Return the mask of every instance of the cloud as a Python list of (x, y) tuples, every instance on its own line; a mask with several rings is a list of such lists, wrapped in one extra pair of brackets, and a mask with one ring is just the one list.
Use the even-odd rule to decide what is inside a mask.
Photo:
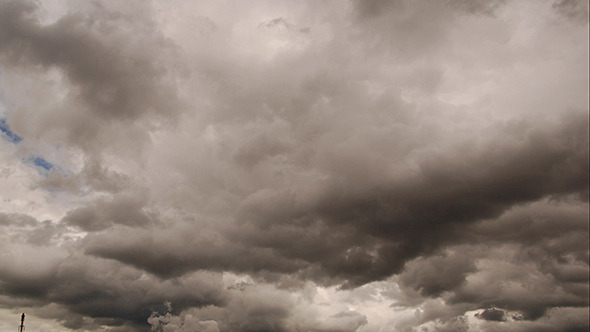
[(186, 331), (209, 332), (220, 332), (217, 322), (211, 320), (205, 321), (201, 321), (189, 314), (188, 314), (181, 318), (176, 316), (173, 316), (168, 313), (162, 316), (151, 316), (148, 321), (152, 327), (152, 331)]
[[(195, 276), (162, 283), (137, 271), (109, 262), (93, 260), (89, 261), (82, 257), (66, 257), (47, 267), (43, 274), (35, 272), (35, 276), (25, 277), (22, 272), (14, 271), (12, 276), (2, 275), (3, 293), (34, 299), (33, 307), (54, 303), (65, 309), (60, 315), (55, 314), (50, 317), (60, 320), (66, 326), (73, 329), (90, 328), (93, 324), (104, 325), (115, 325), (129, 324), (129, 329), (145, 327), (147, 318), (153, 313), (165, 311), (165, 301), (174, 302), (180, 311), (184, 308), (223, 303), (222, 289), (207, 275)], [(10, 307), (11, 303), (3, 303), (3, 307)], [(192, 288), (188, 293), (185, 288)], [(82, 319), (87, 316), (93, 319)]]
[[(139, 10), (133, 8), (127, 14), (96, 2), (89, 11), (70, 12), (51, 24), (41, 24), (34, 14), (38, 7), (34, 2), (18, 1), (2, 1), (2, 22), (0, 38), (0, 55), (7, 66), (33, 71), (57, 69), (63, 75), (65, 92), (58, 109), (49, 107), (47, 115), (33, 115), (37, 123), (36, 131), (63, 131), (68, 142), (88, 147), (93, 139), (101, 135), (99, 127), (122, 121), (128, 124), (150, 115), (156, 115), (170, 120), (177, 111), (174, 90), (164, 83), (166, 68), (154, 55), (156, 49), (163, 51), (168, 47), (166, 41), (151, 30), (150, 22), (142, 21), (145, 17), (136, 14)], [(142, 7), (138, 2), (130, 6)], [(31, 128), (20, 127), (26, 131)]]
[(588, 5), (586, 2), (574, 0), (563, 0), (559, 1), (555, 1), (553, 5), (557, 12), (564, 16), (577, 21), (581, 23), (586, 23), (588, 20)]
[[(424, 161), (417, 176), (381, 183), (381, 188), (358, 192), (345, 191), (335, 186), (331, 188), (311, 206), (298, 207), (293, 192), (289, 196), (276, 193), (270, 197), (261, 199), (259, 204), (271, 211), (257, 211), (255, 216), (245, 215), (261, 225), (246, 234), (242, 229), (239, 234), (252, 244), (273, 247), (287, 255), (292, 255), (289, 242), (269, 239), (281, 239), (281, 232), (292, 235), (299, 231), (302, 238), (310, 241), (315, 237), (306, 233), (310, 224), (316, 226), (315, 234), (322, 234), (322, 223), (326, 223), (326, 234), (317, 237), (314, 252), (309, 258), (300, 254), (296, 257), (312, 261), (315, 256), (329, 274), (366, 282), (383, 278), (400, 271), (405, 261), (431, 252), (461, 234), (454, 234), (459, 226), (496, 216), (513, 205), (542, 198), (548, 195), (584, 192), (587, 175), (584, 167), (587, 154), (584, 146), (585, 134), (583, 122), (571, 119), (565, 121), (557, 130), (534, 132), (515, 139), (521, 143), (503, 147), (502, 142), (489, 142), (479, 151), (463, 152), (461, 159), (449, 154)], [(577, 132), (573, 145), (552, 144), (548, 142), (570, 141), (570, 135)], [(274, 221), (270, 228), (263, 221), (268, 219)], [(330, 256), (321, 256), (324, 251)], [(576, 161), (570, 163), (572, 156)], [(555, 180), (550, 179), (553, 172)]]
[(0, 152), (0, 228), (0, 315), (13, 309), (71, 330), (103, 331), (358, 331), (562, 330), (587, 328), (588, 288), (588, 80), (587, 15), (576, 1), (348, 1), (219, 2), (161, 1), (92, 2), (0, 0), (0, 102), (2, 109)]
[(62, 220), (64, 224), (77, 227), (84, 231), (99, 231), (113, 226), (119, 224), (134, 227), (140, 227), (150, 224), (157, 223), (157, 217), (142, 209), (146, 203), (146, 199), (139, 194), (133, 192), (134, 196), (127, 194), (121, 194), (114, 197), (109, 201), (97, 201), (89, 206), (79, 208), (69, 211)]
[(488, 321), (481, 325), (480, 327), (482, 331), (490, 332), (495, 331), (550, 331), (556, 329), (566, 331), (582, 331), (588, 327), (587, 315), (582, 308), (554, 308), (550, 314), (536, 321), (515, 321), (510, 324), (503, 322)]
[(149, 320), (152, 330), (163, 331), (192, 328), (198, 331), (203, 330), (258, 331), (262, 330), (279, 331), (350, 332), (358, 330), (368, 323), (366, 316), (358, 312), (340, 307), (331, 308), (323, 315), (318, 315), (318, 311), (325, 311), (326, 304), (317, 305), (313, 299), (319, 295), (313, 292), (314, 287), (307, 283), (305, 292), (283, 290), (267, 285), (256, 284), (249, 282), (239, 282), (228, 288), (230, 301), (223, 307), (208, 306), (196, 309), (188, 309), (177, 315), (168, 313), (161, 315), (153, 315)]
[[(516, 132), (501, 127), (502, 138), (483, 143), (481, 148), (473, 151), (461, 151), (462, 157), (458, 160), (459, 147), (454, 147), (442, 154), (430, 156), (419, 164), (418, 174), (400, 179), (385, 179), (378, 189), (345, 191), (338, 185), (329, 183), (316, 200), (309, 204), (292, 189), (279, 192), (271, 190), (258, 192), (246, 198), (236, 216), (240, 229), (220, 230), (222, 238), (229, 236), (234, 243), (223, 242), (223, 247), (208, 239), (202, 239), (200, 246), (207, 248), (193, 251), (165, 244), (182, 239), (181, 235), (201, 226), (188, 224), (179, 229), (155, 233), (149, 232), (137, 242), (131, 237), (103, 234), (93, 242), (87, 252), (109, 258), (115, 258), (156, 273), (174, 274), (201, 268), (227, 269), (237, 272), (267, 270), (275, 272), (294, 271), (308, 265), (317, 282), (328, 277), (357, 286), (371, 281), (380, 280), (400, 271), (406, 262), (421, 255), (427, 255), (462, 236), (460, 227), (488, 218), (493, 218), (515, 205), (538, 200), (550, 195), (583, 194), (587, 191), (587, 129), (578, 113), (549, 125)], [(153, 260), (143, 254), (155, 242), (165, 255), (156, 254)], [(356, 183), (356, 176), (344, 174), (342, 186), (350, 186), (349, 182)], [(251, 252), (238, 261), (230, 258), (247, 250)], [(296, 237), (308, 243), (303, 245), (286, 240)], [(533, 125), (524, 123), (522, 128)]]
[[(47, 222), (39, 222), (27, 216), (19, 215), (2, 215), (3, 227), (6, 232), (3, 236), (3, 254), (0, 261), (3, 267), (0, 276), (0, 288), (3, 294), (9, 297), (1, 299), (0, 306), (4, 308), (12, 308), (15, 304), (14, 299), (20, 299), (22, 305), (41, 316), (57, 319), (65, 326), (72, 329), (94, 329), (102, 325), (128, 325), (128, 330), (145, 327), (147, 318), (153, 313), (162, 313), (166, 311), (165, 302), (173, 302), (176, 308), (175, 313), (189, 307), (197, 307), (207, 305), (221, 305), (226, 301), (223, 287), (217, 276), (208, 273), (188, 275), (180, 279), (163, 281), (137, 270), (113, 261), (103, 260), (81, 255), (73, 242), (68, 240), (66, 229)], [(54, 236), (52, 241), (47, 240), (48, 235), (42, 236), (41, 232), (48, 232)], [(50, 310), (47, 306), (52, 304), (57, 306)], [(43, 229), (35, 224), (44, 225), (47, 231)], [(65, 241), (69, 244), (65, 246), (58, 246)], [(23, 236), (28, 241), (20, 241)]]
[(502, 310), (494, 308), (489, 308), (487, 309), (486, 309), (482, 312), (475, 315), (479, 318), (490, 321), (497, 321), (499, 322), (506, 321), (505, 314), (506, 313)]
[(439, 296), (445, 291), (456, 289), (459, 286), (465, 281), (465, 277), (476, 269), (470, 257), (463, 256), (459, 253), (455, 253), (449, 257), (449, 255), (432, 256), (427, 259), (417, 259), (406, 265), (404, 272), (400, 276), (400, 283), (404, 286), (409, 286), (419, 291), (424, 296), (434, 297)]
[(369, 45), (374, 49), (385, 47), (403, 60), (408, 61), (416, 56), (423, 57), (436, 52), (445, 45), (452, 25), (448, 23), (467, 15), (493, 15), (495, 11), (502, 7), (504, 1), (445, 1), (436, 3), (390, 0), (368, 1), (353, 1), (357, 21), (363, 28), (361, 34), (363, 38), (367, 38), (373, 42)]
[[(563, 307), (583, 307), (587, 305), (588, 284), (587, 243), (587, 205), (581, 205), (574, 199), (566, 202), (557, 202), (544, 200), (511, 209), (500, 217), (476, 223), (469, 228), (478, 229), (483, 226), (489, 231), (483, 243), (481, 237), (467, 238), (465, 244), (446, 248), (443, 255), (416, 259), (407, 264), (403, 272), (397, 277), (404, 296), (397, 296), (399, 305), (415, 305), (422, 302), (425, 321), (459, 316), (475, 311), (477, 318), (494, 321), (518, 322), (537, 321), (548, 312)], [(442, 298), (447, 305), (439, 306), (426, 305), (433, 302), (430, 298)], [(501, 234), (502, 240), (495, 239), (491, 224)], [(548, 238), (535, 238), (535, 232), (544, 233)], [(427, 269), (437, 269), (428, 273), (418, 274)], [(443, 281), (450, 283), (444, 288), (440, 287)], [(561, 221), (551, 219), (558, 214)], [(456, 265), (461, 266), (456, 270), (451, 269)], [(427, 292), (430, 288), (439, 292)], [(549, 230), (543, 227), (554, 228)]]

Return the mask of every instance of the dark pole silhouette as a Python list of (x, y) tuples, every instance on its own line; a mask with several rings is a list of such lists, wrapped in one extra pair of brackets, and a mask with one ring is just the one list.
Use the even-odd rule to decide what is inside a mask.
[(21, 316), (21, 323), (19, 327), (19, 332), (23, 332), (25, 331), (24, 322), (25, 318), (25, 314), (24, 312)]

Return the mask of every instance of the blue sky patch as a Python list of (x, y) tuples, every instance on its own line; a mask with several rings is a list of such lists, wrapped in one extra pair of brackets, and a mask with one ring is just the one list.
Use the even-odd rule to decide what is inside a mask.
[(35, 157), (32, 161), (35, 165), (44, 169), (48, 171), (52, 169), (54, 166), (53, 164), (44, 159), (40, 157)]
[[(14, 144), (21, 142), (23, 138), (16, 134), (11, 130), (9, 126), (6, 122), (6, 119), (0, 119), (0, 128), (1, 136), (8, 141)], [(41, 157), (37, 156), (38, 157), (32, 157), (28, 159), (30, 163), (31, 162), (36, 166), (42, 168), (47, 171), (51, 170), (54, 166), (53, 164)]]
[(15, 144), (20, 142), (21, 140), (22, 142), (22, 137), (19, 136), (13, 132), (12, 131), (7, 124), (5, 119), (0, 119), (0, 130), (3, 134), (2, 136), (10, 142)]

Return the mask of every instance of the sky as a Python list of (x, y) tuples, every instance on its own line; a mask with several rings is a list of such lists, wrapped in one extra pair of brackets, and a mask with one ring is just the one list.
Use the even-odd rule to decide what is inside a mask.
[(589, 282), (588, 1), (578, 0), (373, 0), (258, 0), (148, 1), (0, 0), (0, 331), (16, 331), (24, 311), (27, 332), (97, 331), (300, 332), (587, 331), (589, 327)]

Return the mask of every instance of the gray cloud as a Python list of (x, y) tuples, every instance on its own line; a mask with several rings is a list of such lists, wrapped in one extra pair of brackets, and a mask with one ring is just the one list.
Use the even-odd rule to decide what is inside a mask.
[[(497, 216), (514, 205), (540, 199), (547, 196), (587, 192), (587, 150), (584, 142), (588, 132), (577, 114), (550, 129), (537, 129), (512, 134), (519, 143), (502, 146), (502, 142), (489, 142), (484, 149), (463, 155), (459, 164), (455, 157), (437, 156), (424, 161), (419, 175), (366, 192), (348, 193), (339, 188), (330, 189), (312, 206), (297, 206), (295, 195), (287, 191), (281, 195), (271, 192), (271, 196), (250, 203), (237, 217), (245, 222), (238, 232), (230, 231), (231, 238), (239, 244), (216, 245), (206, 239), (200, 244), (210, 249), (196, 251), (192, 254), (184, 248), (168, 249), (165, 243), (172, 242), (183, 230), (159, 233), (135, 242), (124, 236), (117, 244), (117, 237), (107, 234), (92, 243), (88, 252), (105, 257), (116, 258), (157, 273), (175, 274), (173, 266), (183, 267), (176, 271), (183, 273), (193, 268), (208, 268), (213, 266), (241, 271), (266, 269), (272, 271), (293, 271), (302, 267), (301, 262), (319, 264), (321, 273), (356, 285), (384, 278), (401, 270), (405, 262), (422, 254), (430, 254), (441, 246), (462, 236), (459, 226)], [(154, 241), (162, 244), (161, 248), (166, 254), (155, 253), (154, 261), (144, 254)], [(245, 250), (239, 243), (245, 243), (252, 253), (238, 262), (230, 258)], [(302, 242), (291, 243), (290, 238), (301, 238)], [(287, 259), (301, 259), (299, 265)], [(494, 154), (486, 153), (491, 148)]]
[(31, 226), (36, 224), (37, 220), (34, 218), (28, 215), (22, 214), (7, 214), (3, 213), (1, 214), (0, 215), (0, 225), (5, 226), (11, 225), (26, 226)]
[[(63, 248), (55, 245), (68, 239), (62, 235), (68, 231), (62, 227), (52, 231), (60, 235), (57, 242), (37, 241), (30, 246), (20, 241), (20, 237), (35, 239), (39, 238), (39, 233), (43, 231), (41, 227), (32, 228), (33, 223), (39, 223), (34, 218), (16, 215), (2, 216), (12, 228), (5, 228), (9, 233), (3, 235), (3, 254), (0, 258), (0, 291), (9, 297), (0, 299), (0, 307), (10, 308), (15, 305), (15, 299), (20, 299), (20, 305), (27, 306), (40, 315), (61, 321), (64, 326), (73, 329), (96, 329), (102, 325), (117, 326), (124, 325), (127, 330), (144, 330), (147, 325), (146, 319), (153, 313), (166, 313), (166, 302), (174, 303), (173, 313), (178, 313), (184, 309), (209, 305), (221, 305), (225, 302), (224, 287), (217, 275), (209, 273), (193, 274), (175, 280), (160, 280), (139, 270), (118, 263), (114, 261), (94, 258), (76, 253), (78, 250), (73, 242)], [(23, 218), (29, 221), (23, 223)]]
[[(446, 300), (448, 308), (429, 308), (424, 304), (426, 321), (442, 317), (453, 317), (475, 310), (481, 310), (475, 316), (487, 320), (512, 322), (518, 326), (526, 326), (525, 321), (539, 321), (547, 312), (560, 308), (567, 307), (573, 309), (588, 306), (587, 220), (587, 207), (575, 200), (560, 202), (544, 200), (511, 209), (498, 218), (475, 223), (472, 227), (478, 233), (482, 226), (490, 232), (485, 240), (481, 237), (468, 239), (466, 244), (447, 248), (446, 256), (431, 256), (432, 264), (421, 258), (411, 261), (399, 276), (399, 284), (407, 297), (401, 303), (429, 303), (423, 298), (440, 297)], [(509, 236), (512, 240), (495, 238), (491, 224), (503, 236)], [(427, 289), (441, 290), (441, 279), (449, 283), (443, 291), (427, 293)], [(423, 276), (417, 273), (426, 269), (437, 269)], [(546, 239), (535, 237), (535, 232), (546, 234)], [(459, 264), (467, 268), (446, 271)], [(449, 262), (445, 264), (435, 264), (444, 260)]]
[(175, 277), (191, 271), (203, 269), (208, 270), (223, 271), (227, 269), (237, 272), (253, 272), (267, 270), (284, 273), (295, 272), (301, 267), (302, 263), (283, 259), (271, 250), (263, 248), (248, 248), (222, 238), (207, 238), (198, 235), (193, 227), (183, 225), (171, 229), (140, 231), (124, 228), (119, 228), (89, 236), (85, 240), (85, 252), (91, 255), (114, 259), (135, 266), (164, 277)]
[(120, 32), (114, 29), (116, 24), (137, 24), (136, 28), (150, 28), (140, 26), (133, 16), (110, 12), (98, 5), (91, 18), (83, 14), (67, 16), (48, 26), (42, 26), (31, 16), (34, 6), (29, 2), (5, 2), (3, 6), (2, 47), (3, 52), (11, 61), (26, 62), (62, 68), (74, 85), (80, 89), (80, 96), (90, 105), (90, 109), (100, 117), (130, 119), (139, 117), (142, 113), (151, 111), (168, 114), (175, 111), (162, 101), (173, 96), (157, 83), (163, 69), (148, 56), (149, 47), (165, 47), (164, 39), (139, 40), (129, 45), (126, 36), (118, 36)]
[[(329, 274), (342, 276), (354, 282), (366, 282), (385, 277), (401, 270), (404, 262), (421, 254), (428, 254), (448, 241), (459, 236), (457, 228), (461, 225), (496, 216), (515, 204), (536, 200), (549, 195), (559, 195), (586, 191), (587, 175), (586, 129), (584, 123), (576, 116), (549, 130), (533, 131), (519, 138), (518, 148), (505, 146), (500, 142), (489, 142), (488, 147), (470, 154), (464, 152), (460, 160), (452, 155), (435, 157), (422, 163), (420, 175), (389, 184), (383, 183), (379, 189), (356, 193), (334, 188), (319, 200), (316, 206), (304, 207), (299, 211), (293, 206), (294, 198), (267, 205), (275, 208), (269, 211), (260, 211), (252, 220), (273, 220), (273, 226), (267, 229), (265, 222), (253, 231), (248, 243), (273, 247), (290, 255), (291, 243), (280, 240), (283, 229), (291, 237), (300, 229), (309, 229), (309, 223), (315, 224), (320, 220), (339, 229), (323, 235), (320, 227), (313, 233), (320, 234), (314, 247), (314, 254)], [(315, 238), (299, 230), (302, 239), (310, 240)], [(493, 150), (493, 154), (487, 153), (487, 149)], [(321, 256), (324, 251), (330, 256)]]
[[(42, 131), (65, 130), (68, 142), (87, 147), (94, 145), (92, 141), (102, 134), (100, 130), (118, 120), (130, 125), (134, 121), (154, 115), (170, 120), (178, 110), (174, 88), (165, 82), (166, 65), (155, 56), (171, 47), (154, 29), (153, 24), (138, 15), (135, 8), (128, 13), (115, 11), (97, 2), (90, 11), (80, 11), (69, 14), (50, 24), (42, 25), (35, 16), (36, 5), (32, 2), (20, 1), (3, 1), (0, 34), (0, 57), (9, 65), (34, 70), (48, 70), (55, 67), (64, 74), (70, 86), (60, 110), (55, 110), (53, 116), (44, 118), (37, 130)], [(135, 2), (135, 7), (144, 5)]]
[(49, 190), (57, 190), (71, 192), (79, 194), (90, 191), (95, 192), (105, 192), (116, 193), (121, 191), (130, 185), (130, 179), (124, 175), (118, 173), (108, 169), (103, 161), (93, 156), (84, 161), (84, 165), (80, 172), (76, 174), (65, 174), (58, 170), (51, 170), (46, 178), (39, 181), (38, 186)]
[[(18, 143), (0, 140), (2, 164), (0, 230), (0, 310), (19, 307), (40, 319), (55, 320), (69, 330), (153, 331), (273, 331), (374, 332), (389, 328), (401, 331), (486, 331), (544, 331), (588, 329), (588, 128), (587, 89), (587, 15), (576, 1), (440, 1), (263, 2), (256, 4), (178, 1), (164, 2), (0, 2), (0, 115), (22, 140)], [(45, 173), (22, 161), (32, 152), (51, 161), (54, 167)]]
[[(115, 326), (130, 323), (130, 329), (145, 327), (147, 323), (146, 319), (154, 312), (166, 312), (165, 302), (173, 302), (179, 311), (187, 307), (197, 307), (207, 305), (220, 305), (224, 301), (222, 285), (216, 284), (214, 276), (200, 275), (172, 281), (161, 282), (138, 271), (110, 262), (93, 259), (89, 260), (83, 257), (69, 257), (58, 261), (42, 274), (38, 274), (33, 277), (24, 278), (26, 271), (4, 271), (0, 278), (2, 282), (2, 292), (8, 295), (35, 299), (34, 306), (56, 303), (67, 310), (55, 317), (63, 321), (64, 326), (75, 329), (88, 328), (91, 324)], [(11, 303), (3, 303), (3, 307), (10, 307)], [(96, 320), (86, 320), (82, 317), (90, 317)]]
[(506, 317), (505, 316), (506, 314), (503, 310), (495, 308), (490, 308), (486, 309), (482, 312), (475, 315), (479, 318), (490, 321), (500, 321), (498, 322), (506, 321)]
[(157, 223), (157, 216), (143, 210), (148, 199), (135, 192), (131, 194), (120, 194), (115, 196), (109, 201), (104, 201), (100, 200), (91, 204), (91, 205), (79, 208), (69, 211), (61, 221), (65, 224), (77, 227), (84, 231), (100, 231), (118, 224), (133, 227), (144, 227), (147, 225)]
[(427, 259), (418, 259), (413, 261), (407, 265), (404, 271), (400, 276), (400, 281), (401, 285), (410, 287), (419, 290), (420, 295), (434, 297), (439, 296), (445, 291), (454, 290), (465, 282), (465, 277), (476, 270), (471, 258), (465, 255), (455, 254), (449, 257), (448, 255), (432, 256)]
[(369, 44), (375, 49), (386, 47), (389, 51), (393, 51), (395, 55), (405, 60), (418, 56), (426, 56), (430, 53), (435, 53), (439, 48), (444, 47), (451, 26), (449, 23), (464, 15), (492, 15), (497, 8), (501, 7), (504, 1), (465, 1), (461, 0), (441, 1), (435, 3), (391, 0), (380, 0), (376, 1), (353, 1), (359, 24), (364, 27), (363, 38), (367, 38), (373, 43)]
[(560, 14), (577, 21), (581, 23), (588, 23), (588, 3), (584, 1), (574, 0), (561, 0), (554, 2), (553, 6), (556, 10)]

